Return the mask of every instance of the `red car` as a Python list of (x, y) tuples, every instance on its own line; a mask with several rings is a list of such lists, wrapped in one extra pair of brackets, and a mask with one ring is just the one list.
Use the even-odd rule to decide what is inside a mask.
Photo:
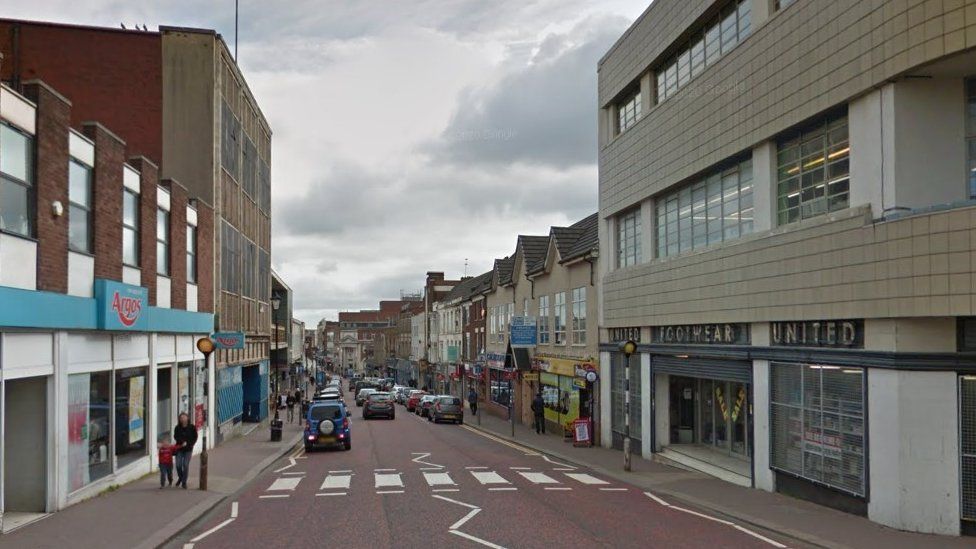
[(410, 392), (406, 402), (406, 407), (408, 412), (414, 412), (420, 400), (426, 393), (420, 390), (414, 390)]

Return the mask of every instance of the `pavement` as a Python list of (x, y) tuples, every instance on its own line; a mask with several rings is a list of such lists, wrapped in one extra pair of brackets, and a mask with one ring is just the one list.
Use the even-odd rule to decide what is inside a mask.
[(634, 456), (630, 473), (623, 470), (623, 455), (621, 451), (599, 447), (576, 447), (564, 440), (561, 434), (537, 434), (527, 426), (516, 424), (515, 437), (511, 437), (511, 425), (507, 420), (482, 413), (480, 426), (477, 419), (471, 418), (467, 424), (506, 441), (511, 441), (577, 466), (589, 468), (600, 475), (644, 489), (672, 503), (694, 506), (712, 516), (766, 532), (787, 545), (838, 548), (884, 547), (888, 549), (915, 549), (923, 547), (975, 547), (973, 539), (909, 533), (885, 527), (861, 517), (781, 494), (737, 486), (702, 473), (685, 470)]
[(256, 425), (249, 434), (225, 442), (209, 451), (208, 491), (198, 490), (200, 460), (198, 455), (192, 458), (188, 489), (169, 488), (159, 489), (158, 472), (153, 472), (138, 480), (75, 505), (0, 537), (0, 548), (47, 548), (97, 549), (106, 548), (154, 548), (162, 545), (226, 498), (240, 489), (283, 455), (294, 449), (301, 439), (301, 428), (298, 422), (284, 425), (282, 442), (271, 442), (268, 421)]

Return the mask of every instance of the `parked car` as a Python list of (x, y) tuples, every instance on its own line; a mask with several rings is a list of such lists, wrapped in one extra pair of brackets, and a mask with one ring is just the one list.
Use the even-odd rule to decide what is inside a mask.
[(342, 398), (342, 394), (338, 391), (330, 389), (326, 389), (316, 393), (312, 399), (313, 402), (320, 401), (335, 401), (344, 402), (344, 399)]
[(351, 433), (348, 413), (344, 404), (340, 401), (311, 402), (307, 413), (304, 434), (304, 445), (307, 452), (318, 447), (337, 445), (341, 444), (345, 450), (351, 450)]
[(394, 398), (396, 402), (400, 404), (405, 405), (409, 394), (413, 389), (411, 387), (403, 386), (397, 386), (395, 390)]
[(395, 419), (395, 408), (392, 395), (387, 392), (374, 392), (369, 394), (364, 404), (363, 411), (363, 418), (366, 419), (379, 416), (386, 417), (390, 419)]
[(428, 420), (436, 423), (443, 420), (452, 421), (458, 424), (463, 424), (463, 407), (461, 399), (453, 396), (442, 395), (437, 397), (428, 413)]
[(428, 417), (429, 411), (438, 395), (428, 395), (423, 396), (417, 406), (417, 414), (423, 417)]
[(402, 391), (404, 387), (400, 385), (394, 385), (391, 390), (391, 396), (395, 402), (399, 402), (399, 398)]
[(357, 394), (356, 399), (356, 406), (362, 407), (370, 394), (377, 392), (375, 388), (370, 387), (361, 389)]
[(420, 400), (426, 393), (421, 390), (411, 390), (408, 394), (406, 400), (406, 408), (408, 412), (415, 412)]

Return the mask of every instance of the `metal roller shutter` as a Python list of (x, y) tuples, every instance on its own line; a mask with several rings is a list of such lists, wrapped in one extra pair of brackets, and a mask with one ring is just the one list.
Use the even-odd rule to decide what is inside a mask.
[(652, 356), (651, 364), (652, 370), (656, 373), (665, 373), (684, 376), (748, 383), (752, 383), (752, 363), (748, 361), (693, 358), (679, 358), (671, 356), (659, 356)]

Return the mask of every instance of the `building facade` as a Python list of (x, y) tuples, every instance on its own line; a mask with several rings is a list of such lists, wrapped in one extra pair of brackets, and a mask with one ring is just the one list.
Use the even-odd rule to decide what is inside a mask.
[(641, 455), (671, 460), (747, 486), (788, 493), (851, 511), (897, 529), (953, 535), (972, 528), (976, 515), (976, 459), (972, 454), (974, 371), (969, 327), (976, 308), (973, 261), (976, 184), (976, 83), (976, 18), (960, 3), (736, 0), (656, 0), (599, 62), (600, 263), (601, 364), (609, 365), (612, 383), (603, 385), (605, 446), (622, 442), (624, 358), (616, 351), (619, 341), (635, 340), (640, 344), (631, 369), (631, 432)]
[(0, 525), (4, 531), (96, 495), (110, 487), (142, 477), (156, 468), (155, 442), (169, 439), (179, 413), (186, 412), (211, 445), (214, 440), (214, 372), (194, 345), (196, 340), (209, 335), (213, 326), (212, 300), (196, 298), (212, 290), (203, 276), (212, 265), (213, 208), (174, 181), (160, 180), (157, 166), (109, 128), (97, 122), (75, 123), (72, 100), (40, 80), (19, 81), (17, 89), (0, 85), (0, 304), (0, 417), (3, 453), (0, 457)]

